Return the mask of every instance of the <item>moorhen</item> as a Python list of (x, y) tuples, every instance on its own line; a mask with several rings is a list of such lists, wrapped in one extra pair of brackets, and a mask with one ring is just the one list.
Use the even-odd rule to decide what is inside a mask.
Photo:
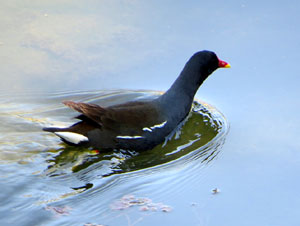
[(102, 107), (95, 104), (83, 103), (77, 103), (70, 101), (63, 101), (65, 105), (77, 111), (82, 114), (77, 117), (80, 121), (67, 128), (48, 127), (43, 129), (44, 131), (53, 132), (65, 142), (74, 145), (80, 145), (84, 144), (102, 150), (120, 149), (141, 151), (151, 149), (163, 142), (168, 135), (184, 120), (190, 111), (195, 93), (206, 78), (214, 71), (218, 68), (227, 68), (231, 66), (224, 61), (219, 60), (215, 53), (210, 51), (201, 51), (194, 54), (186, 64), (179, 76), (170, 88), (162, 95), (150, 101), (134, 101), (107, 107)]

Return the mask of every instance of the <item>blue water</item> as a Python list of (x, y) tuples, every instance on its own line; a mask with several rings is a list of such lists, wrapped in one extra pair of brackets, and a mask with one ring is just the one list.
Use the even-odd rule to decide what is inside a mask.
[[(42, 127), (54, 124), (66, 125), (76, 121), (71, 115), (75, 113), (60, 103), (64, 100), (86, 101), (99, 104), (103, 106), (122, 103), (131, 100), (152, 99), (162, 94), (158, 92), (134, 91), (99, 91), (46, 94), (34, 95), (30, 94), (16, 95), (10, 99), (1, 99), (1, 121), (10, 126), (2, 126), (0, 171), (2, 176), (1, 185), (2, 189), (0, 215), (2, 224), (33, 225), (84, 225), (91, 221), (109, 224), (123, 224), (118, 216), (123, 212), (129, 211), (129, 203), (125, 208), (113, 207), (118, 200), (128, 196), (135, 197), (130, 201), (131, 205), (135, 203), (137, 212), (171, 212), (174, 207), (152, 200), (154, 194), (142, 194), (147, 197), (137, 197), (134, 191), (130, 191), (130, 187), (152, 183), (149, 176), (155, 175), (155, 182), (165, 178), (160, 176), (168, 172), (173, 174), (172, 184), (170, 188), (180, 187), (185, 175), (178, 172), (185, 164), (190, 166), (186, 169), (192, 174), (194, 168), (203, 168), (213, 163), (220, 152), (228, 131), (228, 123), (222, 114), (218, 110), (204, 102), (195, 102), (188, 118), (173, 132), (168, 136), (163, 144), (157, 146), (153, 150), (141, 153), (123, 150), (99, 153), (91, 148), (81, 148), (65, 145), (57, 136), (42, 131)], [(148, 187), (155, 190), (161, 186), (154, 184)], [(140, 200), (148, 200), (146, 205)], [(104, 201), (102, 195), (107, 194)], [(123, 191), (122, 186), (128, 187)], [(79, 215), (78, 212), (87, 212)], [(125, 205), (122, 201), (120, 205)]]
[[(1, 202), (0, 213), (1, 223), (19, 225), (83, 225), (87, 223), (110, 225), (273, 225), (299, 225), (299, 199), (297, 195), (300, 149), (298, 138), (299, 118), (297, 113), (300, 108), (298, 85), (299, 81), (299, 13), (300, 7), (298, 1), (197, 1), (182, 2), (176, 1), (106, 1), (66, 2), (45, 1), (39, 2), (3, 1), (1, 9), (0, 66), (0, 163)], [(147, 170), (133, 170), (120, 176), (116, 173), (102, 180), (103, 173), (111, 171), (108, 161), (102, 172), (98, 171), (100, 161), (86, 150), (60, 155), (62, 147), (56, 137), (40, 132), (41, 125), (54, 123), (69, 124), (76, 113), (66, 109), (60, 102), (74, 96), (81, 101), (91, 101), (100, 96), (94, 89), (105, 95), (106, 90), (166, 90), (176, 78), (186, 61), (193, 53), (203, 49), (214, 50), (220, 58), (232, 64), (232, 69), (218, 70), (202, 85), (197, 94), (197, 98), (213, 106), (227, 118), (231, 128), (217, 149), (216, 156), (208, 163), (203, 164), (203, 158), (194, 152), (180, 164), (180, 157), (166, 162), (171, 166), (158, 171), (154, 165), (148, 165)], [(109, 207), (115, 200), (122, 200), (123, 195), (132, 195), (136, 198), (150, 198), (154, 204), (162, 203), (173, 208), (170, 212), (154, 211), (140, 211), (138, 206), (116, 211)], [(91, 164), (77, 173), (72, 171), (73, 166)], [(55, 163), (55, 155), (62, 158)], [(211, 191), (216, 188), (220, 191), (215, 194)], [(93, 93), (93, 98), (85, 97)]]

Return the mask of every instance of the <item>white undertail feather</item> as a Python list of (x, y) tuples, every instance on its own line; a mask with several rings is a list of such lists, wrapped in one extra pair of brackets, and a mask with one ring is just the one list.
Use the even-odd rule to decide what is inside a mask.
[(77, 133), (69, 132), (54, 132), (56, 135), (71, 143), (75, 144), (79, 144), (80, 142), (84, 142), (88, 141), (88, 138), (85, 136)]

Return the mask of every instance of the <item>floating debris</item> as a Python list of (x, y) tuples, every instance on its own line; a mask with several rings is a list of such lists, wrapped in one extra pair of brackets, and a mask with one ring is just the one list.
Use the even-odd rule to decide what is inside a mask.
[(173, 209), (169, 206), (165, 205), (161, 207), (161, 211), (164, 212), (171, 212), (172, 210)]
[(144, 205), (140, 207), (139, 210), (142, 211), (148, 211), (150, 208), (146, 205)]
[(153, 212), (157, 211), (168, 212), (172, 211), (172, 208), (169, 206), (162, 203), (156, 203), (152, 202), (152, 200), (148, 198), (138, 197), (134, 197), (136, 196), (129, 194), (131, 195), (126, 195), (124, 196), (120, 199), (111, 204), (110, 207), (113, 210), (123, 210), (133, 206), (140, 206), (139, 210), (142, 211), (153, 211)]
[(153, 212), (158, 211), (158, 208), (154, 206), (153, 206), (149, 208), (151, 209), (150, 210)]
[(56, 206), (46, 206), (45, 209), (46, 210), (50, 211), (57, 216), (65, 216), (70, 214), (70, 212), (69, 211), (73, 209), (67, 206), (62, 207)]
[(213, 194), (217, 194), (220, 193), (220, 190), (217, 188), (213, 189), (212, 192)]

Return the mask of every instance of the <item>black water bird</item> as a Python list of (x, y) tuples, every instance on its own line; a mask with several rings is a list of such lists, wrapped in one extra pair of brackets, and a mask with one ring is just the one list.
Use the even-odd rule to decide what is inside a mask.
[(170, 88), (162, 95), (151, 101), (134, 101), (107, 107), (102, 107), (98, 105), (87, 103), (77, 103), (70, 101), (63, 101), (65, 105), (77, 111), (82, 114), (77, 117), (80, 121), (67, 128), (48, 127), (43, 129), (44, 131), (53, 132), (65, 142), (69, 144), (78, 145), (87, 145), (102, 150), (120, 149), (141, 151), (151, 149), (163, 142), (168, 135), (184, 120), (190, 111), (195, 94), (199, 87), (208, 76), (218, 68), (227, 68), (231, 66), (224, 61), (218, 59), (215, 53), (208, 51), (201, 51), (194, 54), (187, 62), (179, 76)]

